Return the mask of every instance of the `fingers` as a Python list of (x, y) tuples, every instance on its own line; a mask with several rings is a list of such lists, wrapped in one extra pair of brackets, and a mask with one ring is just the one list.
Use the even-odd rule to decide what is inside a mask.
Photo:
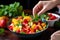
[(46, 13), (46, 8), (44, 7), (39, 13), (38, 11), (38, 16), (44, 13), (45, 11)]
[(38, 3), (33, 9), (33, 15), (34, 17), (35, 13), (38, 13), (38, 16), (42, 14), (56, 6), (56, 3), (53, 1), (42, 1), (38, 2)]
[(38, 8), (36, 7), (39, 5), (36, 5), (33, 9), (33, 15), (34, 17), (37, 12)]
[(35, 14), (39, 12), (41, 10), (42, 6), (41, 1), (37, 3), (33, 9), (33, 16), (35, 16)]
[(42, 14), (51, 9), (55, 6), (54, 2), (50, 1), (44, 1), (43, 3), (43, 7), (41, 11), (39, 11), (38, 16)]

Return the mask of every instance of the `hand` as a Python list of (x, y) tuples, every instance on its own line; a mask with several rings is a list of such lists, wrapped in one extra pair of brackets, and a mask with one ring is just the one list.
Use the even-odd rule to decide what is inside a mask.
[(33, 9), (33, 15), (34, 17), (37, 12), (38, 14), (38, 16), (47, 11), (51, 9), (56, 6), (57, 3), (54, 1), (39, 1), (35, 6)]
[(51, 40), (60, 40), (60, 30), (59, 30), (55, 32), (51, 35)]

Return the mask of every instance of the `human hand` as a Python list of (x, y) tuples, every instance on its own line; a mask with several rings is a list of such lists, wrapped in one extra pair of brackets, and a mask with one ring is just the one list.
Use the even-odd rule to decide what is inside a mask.
[(38, 16), (47, 11), (51, 9), (56, 6), (57, 2), (56, 4), (56, 1), (39, 1), (35, 6), (33, 9), (33, 15), (34, 17), (37, 12), (38, 14)]
[(59, 30), (55, 32), (51, 35), (51, 40), (60, 40), (60, 30)]

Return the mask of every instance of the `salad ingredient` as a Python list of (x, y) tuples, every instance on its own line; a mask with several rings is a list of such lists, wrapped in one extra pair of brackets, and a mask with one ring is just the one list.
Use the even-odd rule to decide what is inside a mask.
[(0, 28), (0, 35), (4, 33), (4, 29), (2, 28)]
[[(47, 24), (46, 23), (41, 21), (42, 20), (37, 21), (39, 20), (35, 21), (33, 21), (33, 19), (29, 16), (18, 16), (17, 18), (13, 18), (10, 25), (8, 26), (9, 30), (10, 30), (17, 33), (26, 34), (33, 34), (37, 32), (39, 32), (45, 29)], [(21, 21), (22, 19), (22, 23)]]
[(53, 13), (45, 13), (47, 14), (42, 14), (40, 17), (40, 19), (51, 20), (55, 20), (57, 17), (53, 15), (51, 14)]
[(13, 4), (5, 5), (0, 5), (0, 16), (4, 16), (13, 17), (15, 17), (23, 14), (20, 14), (24, 11), (23, 10), (22, 4), (21, 6), (19, 2), (14, 2)]
[(7, 18), (9, 17), (3, 16), (1, 17), (0, 18), (0, 27), (3, 28), (7, 25), (9, 19)]

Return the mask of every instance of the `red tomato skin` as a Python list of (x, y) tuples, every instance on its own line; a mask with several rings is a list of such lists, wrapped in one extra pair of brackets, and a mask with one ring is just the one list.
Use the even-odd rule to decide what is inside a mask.
[(20, 33), (20, 30), (15, 31), (18, 33)]
[(9, 30), (13, 30), (13, 23), (12, 23), (8, 26)]
[(28, 22), (25, 18), (23, 22), (27, 24), (28, 24)]
[(5, 24), (6, 26), (6, 21), (4, 20), (0, 20), (0, 27), (4, 28)]
[(56, 18), (57, 17), (53, 16), (48, 19), (50, 20), (55, 20)]
[(13, 27), (11, 26), (7, 27), (10, 29), (8, 30), (13, 30)]

